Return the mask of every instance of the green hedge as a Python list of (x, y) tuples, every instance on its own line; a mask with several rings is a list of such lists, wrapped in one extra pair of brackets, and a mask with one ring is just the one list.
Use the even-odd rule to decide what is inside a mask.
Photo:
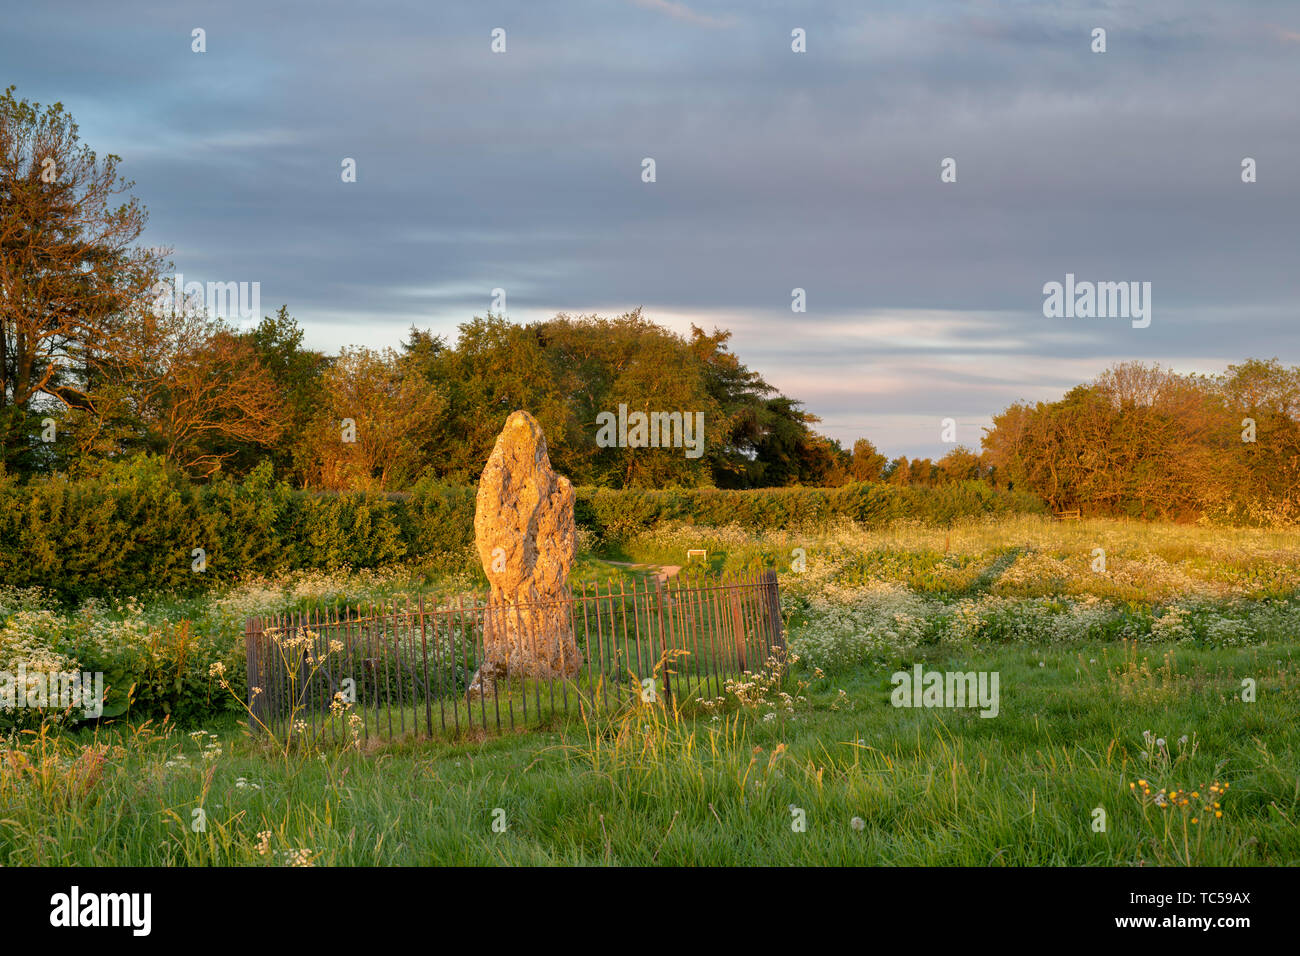
[[(247, 575), (298, 569), (365, 568), (406, 560), (436, 562), (451, 554), (458, 563), (472, 537), (473, 490), (431, 486), (409, 495), (304, 493), (270, 480), (269, 468), (260, 468), (241, 482), (220, 480), (202, 486), (175, 479), (157, 460), (120, 466), (103, 478), (74, 481), (56, 477), (23, 484), (0, 476), (0, 583), (21, 587), (38, 585), (67, 598), (117, 593), (172, 592), (186, 594), (224, 586)], [(195, 548), (203, 548), (205, 567), (201, 574), (193, 569)]]
[[(23, 484), (0, 475), (0, 583), (16, 586), (40, 586), (70, 599), (95, 595), (166, 591), (184, 594), (226, 585), (244, 576), (295, 569), (366, 568), (402, 561), (443, 568), (461, 564), (473, 538), (474, 488), (426, 485), (404, 494), (345, 493), (329, 494), (299, 492), (273, 480), (267, 465), (240, 481), (219, 480), (202, 486), (179, 480), (154, 458), (117, 466), (104, 477), (76, 481), (54, 477)], [(668, 521), (712, 525), (736, 524), (748, 530), (807, 528), (846, 518), (875, 527), (903, 517), (941, 524), (962, 516), (1046, 510), (1035, 497), (998, 491), (978, 482), (932, 489), (856, 484), (833, 489), (799, 488), (738, 491), (707, 489), (653, 491), (582, 488), (577, 493), (576, 520), (605, 540), (615, 542)], [(206, 567), (200, 574), (192, 568), (195, 548), (204, 548)]]
[(880, 527), (903, 518), (940, 526), (962, 517), (1016, 513), (1047, 513), (1047, 508), (1037, 496), (994, 489), (983, 482), (970, 481), (937, 488), (909, 487), (867, 483), (850, 484), (836, 488), (782, 488), (751, 490), (685, 489), (681, 490), (646, 490), (578, 489), (576, 521), (610, 540), (623, 539), (667, 522), (691, 523), (704, 526), (738, 525), (749, 531), (821, 528), (836, 521), (848, 519), (870, 528)]

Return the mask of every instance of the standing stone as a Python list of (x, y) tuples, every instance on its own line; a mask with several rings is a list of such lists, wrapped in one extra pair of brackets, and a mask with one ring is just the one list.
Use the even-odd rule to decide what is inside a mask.
[(534, 418), (523, 410), (510, 415), (496, 442), (479, 482), (474, 526), (477, 551), (492, 588), (484, 625), (484, 658), (468, 689), (471, 696), (493, 692), (493, 682), (507, 675), (543, 679), (576, 675), (583, 662), (571, 625), (567, 576), (576, 552), (573, 485), (552, 470), (543, 433)]

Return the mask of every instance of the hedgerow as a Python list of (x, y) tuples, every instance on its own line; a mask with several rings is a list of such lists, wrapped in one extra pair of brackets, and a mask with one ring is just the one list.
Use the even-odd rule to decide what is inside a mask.
[[(297, 490), (273, 479), (269, 465), (260, 466), (242, 480), (220, 479), (200, 485), (179, 477), (157, 458), (125, 462), (94, 478), (49, 477), (23, 483), (0, 475), (0, 582), (16, 587), (39, 586), (67, 601), (112, 594), (197, 593), (230, 585), (251, 573), (374, 568), (399, 562), (447, 571), (464, 564), (473, 539), (474, 488), (427, 483), (398, 495), (373, 492), (322, 493)], [(878, 527), (903, 518), (941, 525), (968, 516), (1044, 511), (1038, 499), (969, 482), (934, 489), (858, 483), (837, 488), (635, 490), (578, 488), (575, 521), (597, 540), (613, 544), (666, 524), (735, 525), (750, 531), (823, 528), (848, 519), (866, 527)]]

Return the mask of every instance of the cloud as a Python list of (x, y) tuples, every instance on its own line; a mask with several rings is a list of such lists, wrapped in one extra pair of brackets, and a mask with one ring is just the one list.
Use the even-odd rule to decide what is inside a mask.
[(672, 18), (702, 26), (713, 27), (730, 27), (736, 22), (733, 18), (719, 18), (699, 13), (691, 9), (684, 4), (673, 0), (633, 0), (636, 6), (661, 12)]
[[(177, 0), (160, 16), (143, 0), (128, 0), (69, 22), (43, 4), (18, 5), (0, 33), (0, 60), (21, 96), (67, 105), (93, 150), (117, 153), (151, 215), (145, 241), (175, 247), (175, 268), (196, 281), (259, 281), (267, 311), (286, 302), (314, 347), (396, 345), (411, 323), (454, 338), (457, 324), (488, 311), (493, 288), (504, 288), (513, 321), (543, 320), (560, 311), (617, 315), (643, 305), (646, 317), (675, 329), (729, 327), (739, 358), (824, 419), (828, 433), (847, 442), (865, 434), (890, 454), (937, 452), (934, 416), (979, 421), (1017, 399), (1049, 399), (1126, 358), (1210, 371), (1252, 355), (1300, 365), (1300, 276), (1294, 212), (1300, 201), (1300, 125), (1291, 121), (1300, 68), (1291, 21), (1293, 0), (1152, 0), (1103, 8), (1109, 53), (1090, 53), (1091, 14), (1059, 5), (928, 0), (861, 6), (808, 0), (795, 20), (777, 5), (727, 0), (570, 5), (500, 0), (489, 19), (474, 5), (399, 4), (383, 18), (344, 0), (319, 0), (313, 16), (251, 0), (213, 6)], [(1042, 285), (1070, 273), (1093, 280), (1152, 281), (1153, 325), (1043, 319)], [(492, 54), (489, 30), (508, 29), (509, 53)], [(192, 26), (208, 29), (208, 53), (190, 52)], [(1242, 157), (1258, 159), (1259, 182), (1240, 182)], [(792, 26), (808, 29), (808, 53), (790, 51)], [(939, 182), (941, 158), (957, 159), (957, 183)], [(792, 288), (806, 289), (808, 313), (790, 313)], [(342, 158), (357, 159), (358, 182), (340, 182)], [(644, 156), (656, 158), (658, 182), (640, 181)]]

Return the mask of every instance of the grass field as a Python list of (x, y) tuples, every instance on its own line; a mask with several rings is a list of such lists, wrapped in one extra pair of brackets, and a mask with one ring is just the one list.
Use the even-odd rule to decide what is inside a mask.
[[(890, 707), (887, 677), (867, 672), (816, 682), (793, 712), (765, 721), (753, 709), (676, 722), (660, 708), (642, 705), (613, 720), (555, 726), (548, 733), (283, 756), (246, 739), (238, 728), (217, 727), (196, 738), (169, 728), (100, 733), (97, 739), (33, 738), (6, 756), (0, 787), (0, 863), (85, 865), (464, 864), (1205, 864), (1295, 864), (1300, 861), (1300, 734), (1295, 721), (1298, 646), (1148, 652), (1110, 645), (1072, 648), (998, 648), (955, 656), (941, 649), (922, 655), (927, 667), (1000, 671), (1004, 692), (999, 715)], [(1158, 807), (1153, 796), (1161, 790), (1198, 793), (1191, 807)], [(1258, 698), (1248, 705), (1239, 696), (1241, 677), (1257, 680)], [(206, 811), (206, 832), (193, 832), (194, 810)], [(805, 830), (797, 832), (793, 807), (804, 811)], [(1228, 787), (1215, 802), (1209, 796), (1216, 782)], [(1107, 829), (1093, 831), (1099, 807)]]
[[(540, 732), (435, 742), (277, 747), (250, 738), (232, 713), (219, 711), (192, 726), (124, 721), (92, 731), (11, 732), (0, 756), (0, 863), (11, 865), (665, 864), (1286, 865), (1300, 864), (1300, 541), (1279, 532), (1016, 519), (993, 525), (749, 536), (732, 529), (671, 528), (582, 559), (579, 575), (615, 573), (623, 560), (679, 564), (685, 547), (708, 547), (714, 572), (768, 564), (779, 567), (791, 650), (800, 656), (781, 684), (738, 683), (716, 700), (684, 700), (680, 715), (634, 698), (615, 716), (558, 719)], [(429, 586), (396, 572), (250, 584), (242, 591), (197, 601), (91, 609), (126, 626), (173, 617), (236, 621), (251, 607)], [(919, 664), (926, 670), (997, 673), (1001, 694), (996, 718), (970, 708), (891, 707), (891, 673)], [(10, 610), (4, 620), (11, 647), (27, 612)]]

